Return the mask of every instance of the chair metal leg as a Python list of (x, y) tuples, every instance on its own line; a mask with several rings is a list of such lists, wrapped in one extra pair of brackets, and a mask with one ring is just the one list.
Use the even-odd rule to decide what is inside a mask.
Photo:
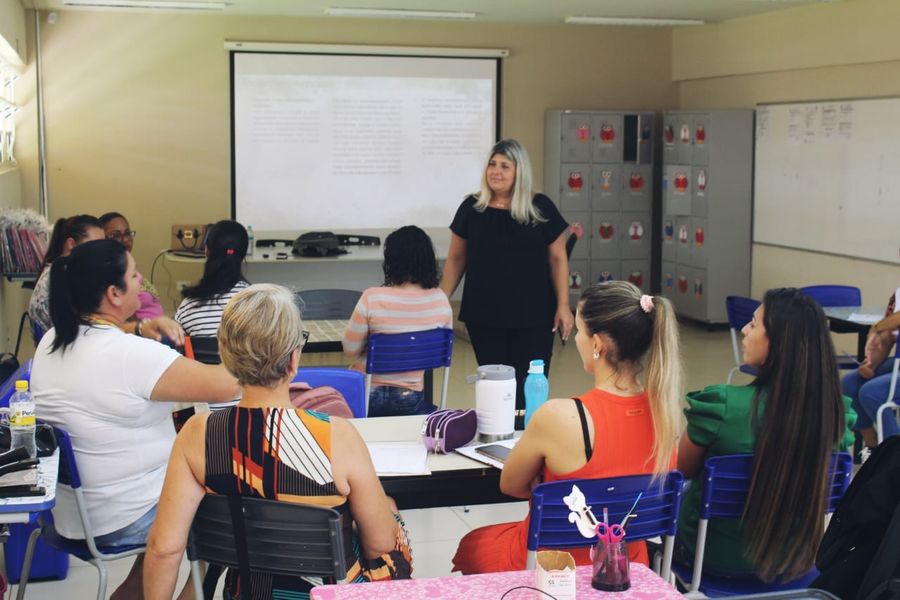
[(534, 570), (536, 566), (536, 552), (528, 549), (526, 560), (526, 570)]
[(90, 561), (97, 569), (99, 577), (97, 600), (105, 600), (108, 581), (108, 574), (102, 560), (94, 559)]
[(698, 529), (692, 576), (688, 591), (691, 592), (698, 592), (700, 587), (702, 574), (702, 567), (705, 551), (705, 546), (708, 523), (708, 519), (700, 519), (698, 523)]
[(739, 367), (734, 367), (729, 371), (728, 376), (726, 382), (727, 385), (730, 385), (732, 381), (735, 374), (739, 371)]
[(192, 560), (190, 563), (190, 570), (192, 582), (194, 590), (195, 600), (204, 600), (203, 585), (203, 576), (204, 578), (203, 570), (198, 560)]
[(27, 542), (25, 554), (16, 599), (23, 600), (29, 577), (34, 553), (37, 540), (41, 532), (42, 528), (39, 526), (32, 531)]
[(670, 579), (674, 548), (674, 544), (675, 540), (674, 536), (666, 536), (664, 539), (664, 546), (662, 562), (660, 568), (660, 576), (667, 581)]
[(443, 376), (441, 396), (440, 409), (446, 409), (446, 404), (448, 392), (449, 378), (450, 366), (443, 368)]
[(365, 415), (363, 416), (368, 417), (369, 415), (369, 398), (371, 390), (372, 373), (367, 373), (366, 375), (364, 397)]

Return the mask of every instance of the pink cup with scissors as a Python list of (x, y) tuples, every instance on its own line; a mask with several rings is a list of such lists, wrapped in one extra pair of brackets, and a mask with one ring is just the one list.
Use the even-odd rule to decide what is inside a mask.
[(612, 592), (623, 591), (630, 588), (630, 574), (627, 544), (624, 539), (626, 533), (620, 524), (609, 525), (601, 521), (596, 527), (598, 542), (591, 550), (590, 554), (593, 563), (592, 580), (592, 587), (599, 590)]

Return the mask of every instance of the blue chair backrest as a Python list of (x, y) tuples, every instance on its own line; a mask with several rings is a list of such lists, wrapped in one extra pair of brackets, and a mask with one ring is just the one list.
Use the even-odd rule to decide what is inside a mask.
[(755, 310), (760, 306), (761, 302), (749, 297), (735, 296), (726, 296), (726, 311), (730, 327), (738, 331), (751, 321)]
[(389, 373), (431, 369), (450, 366), (453, 344), (453, 330), (448, 328), (436, 328), (429, 330), (392, 334), (373, 334), (369, 336), (367, 344), (366, 365), (366, 373)]
[(610, 523), (621, 523), (640, 492), (644, 492), (634, 512), (638, 515), (629, 521), (626, 528), (626, 541), (642, 540), (659, 536), (675, 534), (682, 493), (683, 477), (679, 471), (671, 471), (661, 481), (654, 481), (650, 475), (638, 475), (613, 478), (568, 480), (541, 484), (534, 489), (532, 495), (527, 550), (542, 548), (569, 548), (589, 546), (596, 543), (596, 538), (584, 538), (569, 520), (570, 511), (562, 499), (571, 493), (573, 485), (577, 485), (597, 518), (601, 519), (602, 507), (607, 507)]
[(323, 367), (302, 367), (292, 381), (297, 382), (307, 382), (311, 387), (331, 386), (341, 393), (347, 402), (355, 418), (366, 418), (365, 387), (365, 377), (362, 373), (345, 368)]
[(30, 382), (30, 377), (33, 359), (27, 359), (0, 387), (0, 407), (8, 407), (11, 397), (15, 392), (15, 382), (18, 380), (25, 380)]
[(361, 295), (361, 291), (338, 289), (318, 289), (297, 292), (295, 295), (299, 300), (303, 320), (324, 320), (349, 319)]
[(861, 297), (861, 292), (858, 287), (839, 285), (816, 285), (801, 288), (801, 290), (819, 303), (822, 308), (829, 307), (861, 306), (862, 302)]
[[(741, 518), (744, 512), (744, 508), (751, 481), (753, 454), (734, 454), (710, 458), (705, 461), (705, 478), (703, 484), (700, 519), (716, 518)], [(833, 512), (849, 484), (852, 467), (852, 457), (847, 452), (836, 452), (831, 455), (830, 470), (832, 482), (828, 490), (828, 505), (827, 512)]]
[(62, 484), (67, 485), (74, 489), (81, 487), (81, 483), (74, 452), (69, 434), (65, 431), (57, 427), (53, 427), (59, 450), (59, 467), (58, 482)]

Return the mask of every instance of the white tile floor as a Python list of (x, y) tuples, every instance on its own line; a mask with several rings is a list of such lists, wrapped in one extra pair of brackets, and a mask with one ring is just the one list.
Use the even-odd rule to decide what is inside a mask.
[[(460, 507), (403, 511), (411, 537), (416, 578), (449, 575), (452, 558), (460, 538), (470, 530), (484, 525), (521, 519), (527, 511), (527, 503), (473, 506), (466, 512)], [(681, 330), (688, 389), (696, 389), (710, 384), (724, 382), (729, 369), (733, 364), (730, 336), (727, 330), (709, 331), (696, 325), (682, 324)], [(68, 577), (63, 581), (36, 582), (28, 585), (28, 600), (88, 599), (96, 597), (97, 573), (91, 565), (72, 559)], [(568, 397), (585, 391), (590, 385), (573, 342), (561, 347), (557, 339), (550, 377), (551, 397)], [(465, 407), (474, 405), (474, 388), (465, 383), (465, 376), (474, 372), (476, 364), (471, 346), (465, 341), (458, 340), (454, 348), (453, 366), (450, 376), (449, 394), (451, 407)], [(109, 563), (109, 593), (116, 588), (128, 573), (132, 562), (131, 558)], [(306, 364), (334, 364), (335, 355), (305, 358)], [(187, 563), (182, 564), (180, 583), (187, 579)], [(440, 376), (436, 376), (435, 388), (440, 390)]]

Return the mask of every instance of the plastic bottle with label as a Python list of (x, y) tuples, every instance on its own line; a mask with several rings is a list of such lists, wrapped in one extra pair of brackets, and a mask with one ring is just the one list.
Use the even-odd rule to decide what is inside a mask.
[(248, 247), (246, 256), (250, 257), (254, 256), (255, 250), (255, 238), (252, 226), (247, 226), (248, 243)]
[(526, 427), (531, 417), (538, 408), (548, 399), (549, 387), (549, 383), (547, 378), (544, 373), (544, 361), (540, 359), (530, 361), (528, 374), (525, 380), (524, 387), (525, 404), (526, 408), (524, 423)]
[(16, 391), (10, 400), (9, 407), (10, 413), (9, 417), (11, 437), (10, 449), (24, 447), (31, 458), (36, 458), (35, 433), (36, 428), (35, 407), (34, 401), (30, 391), (28, 381), (22, 380), (17, 380), (15, 385)]

